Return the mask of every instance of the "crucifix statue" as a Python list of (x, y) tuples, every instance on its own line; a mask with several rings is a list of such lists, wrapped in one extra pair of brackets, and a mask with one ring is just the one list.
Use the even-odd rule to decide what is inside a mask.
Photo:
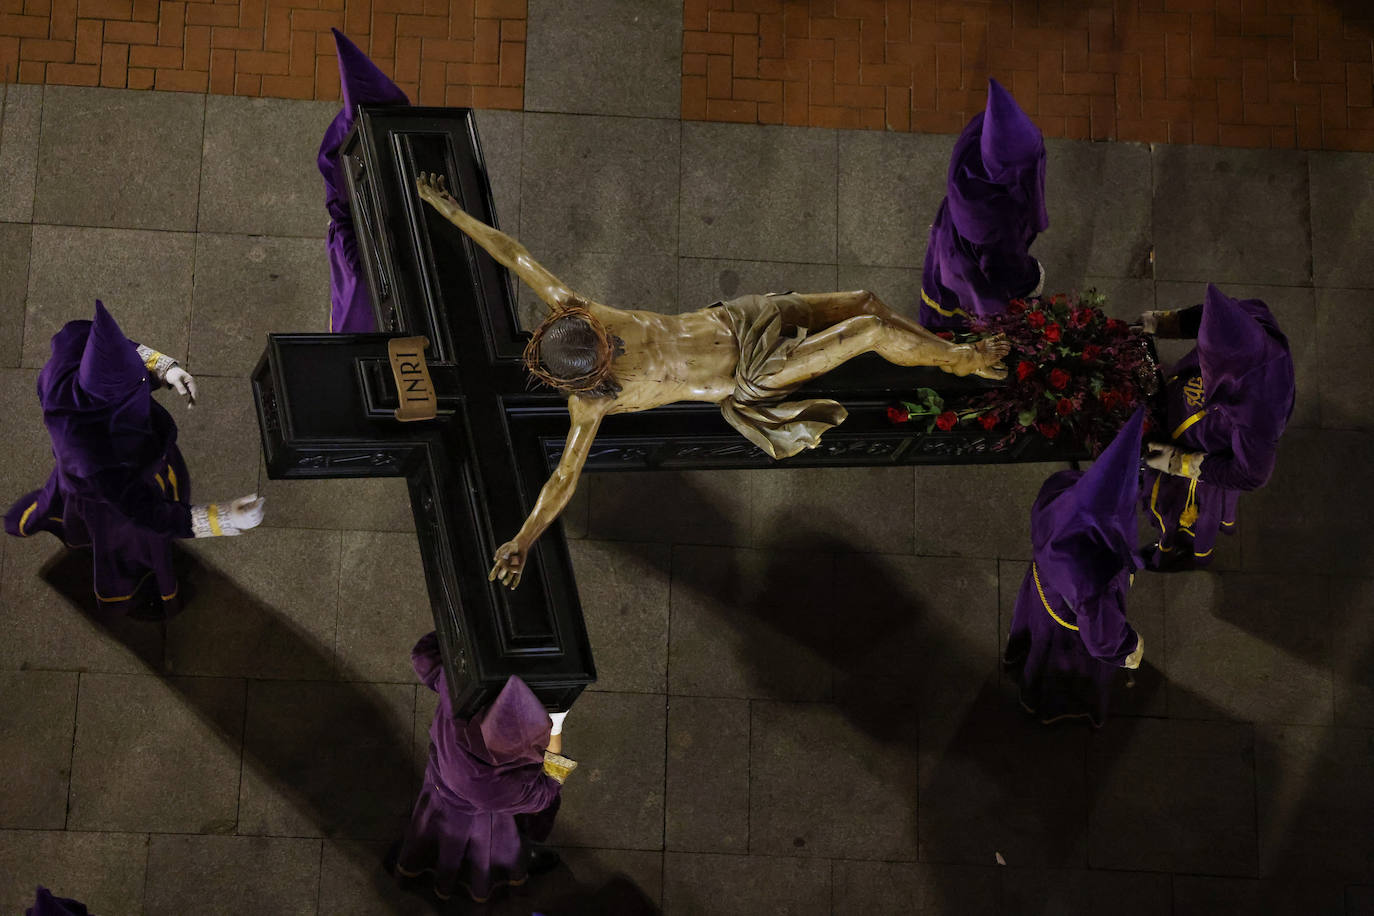
[(817, 445), (823, 432), (843, 422), (848, 413), (837, 401), (825, 399), (785, 400), (799, 386), (870, 350), (899, 366), (934, 366), (953, 374), (1003, 378), (1007, 371), (1000, 361), (1010, 348), (1000, 336), (960, 345), (941, 339), (910, 318), (897, 314), (869, 291), (747, 296), (677, 316), (617, 308), (596, 302), (566, 287), (516, 240), (466, 213), (446, 190), (444, 178), (422, 173), (417, 180), (420, 197), (527, 284), (551, 309), (534, 333), (525, 351), (525, 364), (533, 376), (567, 394), (571, 428), (560, 460), (518, 533), (497, 549), (490, 577), (513, 589), (518, 585), (530, 548), (571, 499), (602, 419), (609, 414), (636, 412), (683, 401), (716, 403), (731, 426), (774, 458), (785, 458)]

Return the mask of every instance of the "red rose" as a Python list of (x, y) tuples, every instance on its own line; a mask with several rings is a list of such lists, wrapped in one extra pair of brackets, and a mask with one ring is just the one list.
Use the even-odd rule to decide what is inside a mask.
[(1083, 362), (1089, 362), (1098, 358), (1101, 351), (1101, 346), (1094, 344), (1085, 345), (1082, 355)]
[(1046, 339), (1052, 342), (1058, 342), (1061, 337), (1061, 326), (1056, 323), (1052, 323), (1045, 327), (1044, 332)]
[(1027, 308), (1027, 304), (1022, 299), (1014, 299), (1009, 302), (1008, 311), (1010, 314), (1017, 315), (1024, 313)]
[(986, 413), (979, 416), (979, 422), (985, 430), (991, 430), (998, 424), (999, 418), (994, 413)]
[(1065, 398), (1060, 398), (1056, 404), (1056, 411), (1061, 416), (1066, 416), (1073, 412), (1074, 408), (1073, 402), (1069, 399)]
[(1059, 368), (1055, 368), (1050, 372), (1049, 379), (1049, 383), (1051, 387), (1057, 390), (1061, 390), (1065, 388), (1071, 379), (1070, 374)]
[(909, 412), (903, 408), (893, 407), (887, 408), (887, 416), (890, 421), (895, 424), (903, 423), (909, 420)]
[(1067, 298), (1066, 294), (1061, 293), (1059, 294), (1054, 294), (1051, 298), (1051, 302), (1056, 305), (1060, 305), (1067, 302)]
[(936, 331), (936, 336), (944, 340), (948, 341), (952, 341), (953, 337), (953, 333), (950, 331)]
[(1114, 410), (1124, 404), (1124, 399), (1120, 392), (1114, 389), (1110, 389), (1100, 393), (1099, 398), (1104, 408), (1108, 410)]
[(1029, 376), (1034, 373), (1036, 366), (1032, 363), (1024, 360), (1019, 362), (1016, 371), (1017, 377), (1019, 381), (1023, 381)]
[(1039, 329), (1044, 327), (1046, 323), (1046, 318), (1043, 312), (1037, 310), (1027, 313), (1027, 323), (1033, 328)]
[(1054, 439), (1060, 431), (1060, 423), (1051, 421), (1043, 421), (1038, 424), (1038, 428), (1041, 434), (1049, 439)]
[(1106, 327), (1108, 331), (1119, 336), (1124, 334), (1129, 329), (1125, 322), (1118, 319), (1108, 319), (1106, 323)]
[(955, 425), (958, 419), (956, 414), (951, 411), (946, 411), (936, 416), (935, 424), (940, 430), (947, 431), (951, 430)]
[(1091, 309), (1085, 308), (1078, 308), (1071, 311), (1070, 322), (1074, 328), (1084, 328), (1091, 324), (1093, 317), (1093, 313)]

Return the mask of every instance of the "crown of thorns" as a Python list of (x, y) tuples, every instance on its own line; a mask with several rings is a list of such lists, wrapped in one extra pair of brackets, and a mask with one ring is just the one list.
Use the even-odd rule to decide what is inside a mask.
[[(549, 314), (533, 332), (531, 338), (523, 352), (523, 360), (528, 371), (535, 379), (554, 388), (577, 393), (601, 392), (610, 389), (612, 393), (619, 390), (613, 379), (612, 365), (616, 356), (623, 351), (623, 346), (592, 313), (584, 302), (574, 300), (567, 302)], [(557, 322), (568, 318), (580, 319), (591, 329), (597, 341), (598, 356), (594, 367), (582, 375), (570, 378), (556, 375), (546, 370), (541, 358), (541, 341), (548, 330)]]

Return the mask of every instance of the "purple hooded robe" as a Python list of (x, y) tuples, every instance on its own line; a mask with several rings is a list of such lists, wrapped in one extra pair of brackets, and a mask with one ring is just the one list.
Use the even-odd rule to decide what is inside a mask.
[(1219, 531), (1233, 532), (1239, 493), (1265, 485), (1274, 469), (1278, 442), (1292, 412), (1295, 398), (1294, 369), (1287, 340), (1267, 306), (1260, 300), (1234, 300), (1209, 284), (1204, 304), (1183, 311), (1179, 318), (1185, 337), (1196, 333), (1198, 345), (1167, 373), (1163, 429), (1177, 448), (1206, 454), (1198, 480), (1147, 469), (1141, 497), (1160, 536), (1146, 566), (1156, 570), (1205, 566), (1211, 562)]
[(25, 910), (25, 916), (91, 916), (86, 906), (80, 902), (66, 898), (55, 897), (45, 888), (40, 885), (37, 889), (35, 904)]
[(359, 258), (342, 162), (339, 157), (340, 144), (352, 128), (359, 104), (409, 104), (408, 98), (371, 60), (337, 29), (333, 29), (340, 71), (344, 107), (327, 128), (319, 150), (318, 165), (325, 182), (326, 206), (330, 216), (327, 243), (330, 261), (331, 303), (330, 331), (340, 333), (364, 333), (376, 331), (375, 316)]
[(527, 877), (530, 852), (528, 842), (546, 839), (560, 802), (560, 784), (543, 770), (543, 753), (550, 739), (551, 719), (541, 703), (525, 683), (513, 675), (489, 707), (470, 720), (454, 719), (436, 636), (430, 632), (412, 650), (412, 663), (421, 682), (438, 693), (439, 702), (430, 730), (430, 748), (424, 783), (398, 853), (396, 871), (407, 878), (431, 871), (437, 895), (447, 900), (460, 885), (474, 900), (482, 901), (503, 884), (520, 885)]
[(1011, 96), (996, 80), (989, 79), (986, 111), (975, 115), (955, 143), (947, 178), (947, 192), (931, 228), (922, 279), (921, 323), (927, 327), (965, 329), (970, 318), (1002, 313), (1011, 299), (1038, 293), (1043, 277), (1039, 264), (1029, 253), (1030, 244), (1049, 225), (1044, 198), (1046, 155), (1042, 134)]
[(5, 515), (6, 532), (24, 538), (42, 530), (52, 533), (70, 547), (92, 547), (95, 591), (101, 610), (143, 613), (149, 605), (165, 617), (180, 609), (179, 590), (172, 563), (171, 539), (191, 537), (190, 478), (176, 443), (177, 429), (169, 413), (151, 397), (160, 383), (138, 355), (137, 345), (125, 337), (101, 302), (96, 302), (94, 319), (68, 322), (51, 340), (52, 355), (38, 376), (37, 389), (56, 464), (45, 486), (20, 498)]
[(1021, 704), (1046, 724), (1065, 717), (1087, 717), (1096, 728), (1104, 723), (1117, 670), (1137, 647), (1139, 638), (1126, 619), (1125, 597), (1139, 562), (1134, 549), (1144, 408), (1139, 409), (1088, 471), (1062, 471), (1051, 475), (1041, 489), (1030, 514), (1033, 556), (1016, 601), (1003, 665), (1020, 687)]

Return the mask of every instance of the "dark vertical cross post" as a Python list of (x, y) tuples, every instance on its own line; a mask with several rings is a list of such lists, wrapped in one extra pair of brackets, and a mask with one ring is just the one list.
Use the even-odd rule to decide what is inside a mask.
[[(566, 708), (596, 675), (562, 528), (551, 529), (529, 559), (520, 588), (511, 592), (486, 579), (494, 549), (518, 529), (548, 470), (539, 444), (525, 442), (523, 455), (508, 429), (510, 400), (541, 413), (563, 410), (559, 398), (529, 393), (520, 357), (524, 345), (507, 276), (489, 257), (417, 197), (414, 179), (419, 172), (443, 173), (461, 205), (483, 221), (495, 222), (486, 172), (469, 110), (364, 109), (343, 150), (360, 251), (382, 333), (355, 335), (273, 335), (252, 379), (270, 478), (404, 476), (407, 480), (432, 608), (456, 713), (467, 716), (487, 702), (512, 674), (521, 676), (550, 707)], [(406, 410), (415, 402), (430, 402), (434, 418), (405, 422)]]

